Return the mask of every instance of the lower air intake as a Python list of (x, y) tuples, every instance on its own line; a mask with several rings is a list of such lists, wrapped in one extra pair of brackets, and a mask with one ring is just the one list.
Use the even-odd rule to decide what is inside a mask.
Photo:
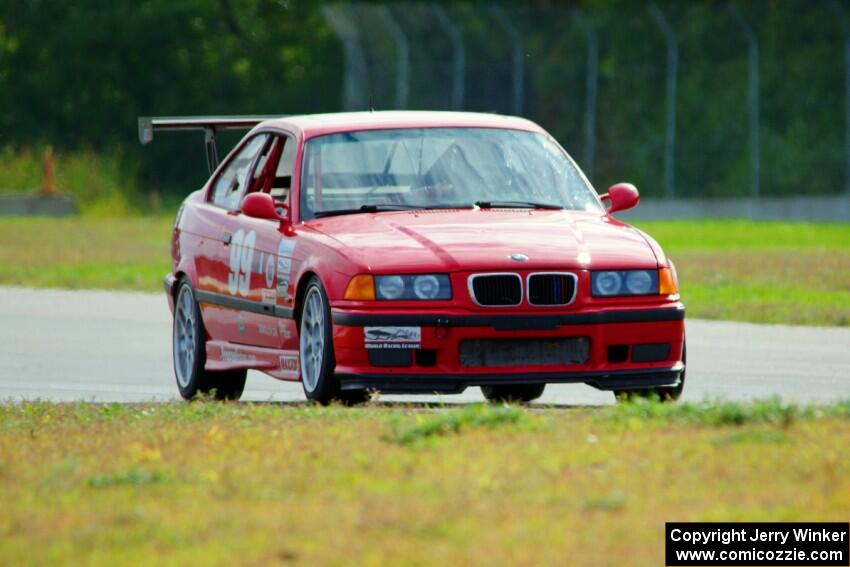
[(582, 364), (588, 361), (590, 341), (586, 338), (577, 338), (498, 340), (475, 339), (462, 341), (459, 346), (460, 362), (463, 367), (489, 367), (547, 365), (562, 366)]

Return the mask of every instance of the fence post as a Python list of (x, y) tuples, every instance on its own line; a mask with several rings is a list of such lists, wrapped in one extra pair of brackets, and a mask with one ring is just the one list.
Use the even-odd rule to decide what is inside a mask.
[(575, 20), (584, 33), (586, 38), (587, 48), (585, 95), (584, 134), (583, 161), (582, 166), (588, 178), (592, 178), (595, 152), (595, 140), (596, 106), (598, 83), (598, 44), (596, 32), (580, 10), (576, 9), (573, 13)]
[(459, 29), (449, 17), (442, 6), (434, 4), (431, 7), (439, 23), (447, 32), (451, 40), (453, 53), (453, 74), (452, 105), (454, 109), (459, 110), (463, 108), (465, 84), (465, 49), (462, 34)]
[(409, 45), (407, 37), (402, 29), (393, 17), (387, 6), (383, 5), (376, 8), (378, 16), (383, 22), (392, 37), (396, 47), (396, 108), (401, 109), (407, 108), (408, 103), (409, 81)]
[(846, 186), (845, 191), (850, 195), (850, 27), (847, 22), (845, 10), (839, 0), (832, 0), (830, 6), (835, 13), (840, 25), (844, 43), (844, 51), (845, 67), (844, 71), (845, 79), (845, 177)]
[(322, 9), (323, 16), (326, 20), (343, 45), (344, 53), (344, 74), (343, 93), (341, 103), (344, 110), (365, 109), (363, 93), (365, 92), (364, 83), (368, 83), (368, 68), (363, 50), (361, 46), (357, 27), (349, 17), (343, 12), (344, 7), (339, 5), (325, 5)]
[(749, 119), (752, 172), (752, 182), (751, 195), (754, 199), (758, 199), (760, 194), (760, 152), (759, 129), (759, 50), (758, 39), (749, 23), (734, 4), (728, 4), (729, 10), (738, 25), (748, 44), (749, 103)]
[(518, 116), (522, 115), (524, 106), (524, 49), (521, 34), (505, 13), (501, 6), (492, 6), (491, 11), (498, 23), (503, 27), (513, 44), (512, 57), (513, 114)]
[(678, 63), (678, 43), (672, 28), (663, 12), (654, 2), (648, 9), (650, 14), (664, 35), (666, 44), (666, 124), (665, 147), (665, 197), (669, 199), (673, 198), (675, 191), (675, 160), (676, 126), (677, 71)]

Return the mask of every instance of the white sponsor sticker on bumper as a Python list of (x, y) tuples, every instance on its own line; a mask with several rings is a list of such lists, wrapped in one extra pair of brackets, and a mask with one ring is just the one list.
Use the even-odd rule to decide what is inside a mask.
[(421, 344), (421, 327), (396, 327), (382, 326), (380, 327), (364, 327), (364, 340), (365, 348), (370, 349), (412, 349), (419, 348)]

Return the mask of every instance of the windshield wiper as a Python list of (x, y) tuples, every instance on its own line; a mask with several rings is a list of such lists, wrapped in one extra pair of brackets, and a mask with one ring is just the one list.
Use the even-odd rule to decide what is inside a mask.
[(359, 208), (318, 211), (313, 216), (317, 218), (353, 214), (416, 210), (447, 209), (460, 209), (464, 208), (468, 209), (472, 206), (467, 204), (455, 205), (436, 205), (430, 206), (414, 205), (392, 204), (382, 204), (380, 205), (363, 205)]
[(386, 204), (381, 205), (363, 205), (358, 208), (318, 211), (313, 215), (317, 218), (342, 215), (364, 213), (372, 213), (388, 211), (401, 211), (422, 208), (417, 206)]
[(546, 210), (559, 210), (563, 209), (563, 206), (547, 203), (541, 203), (526, 201), (477, 201), (473, 204), (481, 209), (500, 208), (526, 208)]

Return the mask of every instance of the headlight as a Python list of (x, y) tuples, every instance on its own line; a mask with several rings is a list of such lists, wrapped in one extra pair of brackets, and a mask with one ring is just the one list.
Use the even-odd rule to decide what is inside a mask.
[(440, 275), (429, 274), (425, 275), (398, 275), (376, 276), (375, 279), (377, 291), (376, 297), (380, 300), (445, 300), (451, 298), (451, 287), (448, 275)]
[(659, 293), (658, 270), (629, 270), (627, 271), (595, 271), (591, 273), (592, 295), (596, 297), (639, 295), (654, 295)]
[(625, 286), (627, 291), (632, 294), (639, 295), (647, 294), (653, 291), (653, 287), (657, 288), (650, 273), (646, 271), (632, 271), (627, 273), (625, 280)]
[(617, 295), (620, 291), (622, 287), (622, 277), (619, 272), (607, 271), (609, 272), (599, 272), (593, 274), (593, 283), (594, 295), (608, 296), (611, 295)]
[(441, 286), (438, 278), (434, 275), (414, 276), (413, 285), (414, 293), (418, 299), (427, 300), (434, 299), (439, 296)]
[(402, 277), (398, 276), (385, 276), (377, 278), (377, 297), (380, 299), (395, 300), (401, 298), (405, 290), (405, 283)]

